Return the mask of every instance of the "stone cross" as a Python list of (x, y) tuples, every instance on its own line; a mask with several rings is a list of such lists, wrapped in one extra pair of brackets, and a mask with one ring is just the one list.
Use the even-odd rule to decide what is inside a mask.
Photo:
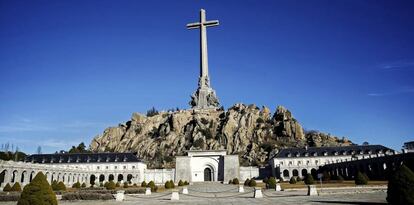
[(206, 81), (204, 82), (200, 82), (200, 83), (202, 87), (206, 86), (209, 87), (208, 66), (207, 42), (207, 33), (206, 29), (207, 27), (218, 26), (220, 21), (216, 20), (206, 21), (206, 13), (204, 9), (200, 9), (200, 22), (198, 22), (187, 24), (187, 28), (190, 29), (200, 29), (200, 58), (201, 56), (200, 63), (200, 80)]
[(218, 108), (219, 103), (214, 90), (211, 88), (210, 83), (208, 71), (208, 66), (207, 43), (207, 37), (206, 28), (219, 25), (218, 20), (206, 21), (206, 17), (205, 10), (201, 8), (200, 13), (200, 21), (198, 22), (187, 24), (187, 29), (200, 29), (200, 73), (198, 85), (198, 89), (195, 91), (191, 97), (190, 105), (196, 109), (203, 109)]

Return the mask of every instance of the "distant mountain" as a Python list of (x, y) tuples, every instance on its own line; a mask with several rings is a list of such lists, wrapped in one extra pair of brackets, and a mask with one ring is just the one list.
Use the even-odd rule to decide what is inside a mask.
[(226, 149), (229, 154), (240, 154), (241, 165), (263, 165), (267, 163), (268, 159), (278, 152), (279, 148), (288, 147), (321, 146), (346, 146), (353, 143), (345, 138), (340, 138), (316, 131), (305, 132), (299, 123), (285, 107), (278, 106), (273, 116), (267, 107), (259, 108), (255, 105), (236, 104), (226, 111), (222, 109), (194, 110), (186, 110), (163, 112), (152, 111), (150, 116), (146, 116), (133, 112), (131, 120), (118, 126), (105, 129), (104, 133), (95, 137), (90, 144), (90, 149), (95, 152), (134, 152), (151, 167), (157, 168), (164, 167), (168, 168), (174, 166), (175, 155), (186, 155), (186, 150), (215, 150)]

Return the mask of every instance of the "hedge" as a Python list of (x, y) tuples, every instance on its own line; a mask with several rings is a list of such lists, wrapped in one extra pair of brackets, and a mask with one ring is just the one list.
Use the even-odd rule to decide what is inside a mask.
[(268, 188), (272, 189), (276, 188), (276, 179), (273, 177), (271, 177), (267, 180), (266, 180)]
[(289, 183), (292, 184), (296, 184), (297, 183), (296, 178), (297, 177), (292, 176), (290, 179)]
[(408, 168), (408, 167), (403, 164), (392, 174), (391, 175), (389, 180), (388, 183), (387, 198), (386, 198), (389, 204), (414, 204), (414, 172)]
[(315, 183), (313, 177), (310, 173), (308, 173), (305, 178), (304, 181), (305, 184), (310, 185)]
[(355, 184), (358, 185), (364, 185), (368, 184), (368, 179), (360, 172), (358, 172), (355, 178)]

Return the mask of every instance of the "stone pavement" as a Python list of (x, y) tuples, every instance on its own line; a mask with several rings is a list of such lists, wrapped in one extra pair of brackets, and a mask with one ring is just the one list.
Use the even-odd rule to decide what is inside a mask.
[[(383, 190), (377, 190), (355, 193), (344, 192), (334, 193), (318, 196), (306, 196), (306, 191), (304, 190), (277, 192), (270, 190), (263, 191), (264, 198), (258, 199), (253, 198), (253, 189), (245, 186), (245, 193), (238, 193), (237, 186), (231, 185), (224, 185), (217, 183), (201, 183), (199, 184), (195, 184), (188, 187), (189, 195), (179, 194), (180, 200), (178, 201), (170, 201), (171, 193), (166, 192), (162, 193), (154, 193), (150, 196), (138, 195), (126, 195), (126, 200), (122, 202), (110, 201), (60, 201), (59, 204), (64, 205), (108, 205), (123, 204), (127, 205), (144, 204), (186, 204), (191, 205), (196, 204), (205, 205), (209, 204), (220, 205), (228, 205), (232, 204), (236, 205), (253, 204), (302, 204), (300, 205), (312, 204), (386, 204), (386, 192)], [(0, 205), (10, 205), (16, 203), (0, 202)]]

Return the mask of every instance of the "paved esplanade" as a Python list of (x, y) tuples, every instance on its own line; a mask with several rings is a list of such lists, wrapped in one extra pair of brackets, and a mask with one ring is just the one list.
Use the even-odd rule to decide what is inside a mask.
[(208, 63), (207, 40), (207, 32), (205, 28), (219, 25), (218, 20), (206, 21), (206, 14), (204, 9), (200, 9), (200, 22), (198, 22), (187, 24), (187, 29), (200, 29), (200, 72), (198, 88), (196, 92), (192, 95), (192, 99), (190, 105), (194, 108), (201, 109), (214, 108), (218, 107), (219, 103), (214, 90), (211, 88), (210, 83), (208, 71)]

